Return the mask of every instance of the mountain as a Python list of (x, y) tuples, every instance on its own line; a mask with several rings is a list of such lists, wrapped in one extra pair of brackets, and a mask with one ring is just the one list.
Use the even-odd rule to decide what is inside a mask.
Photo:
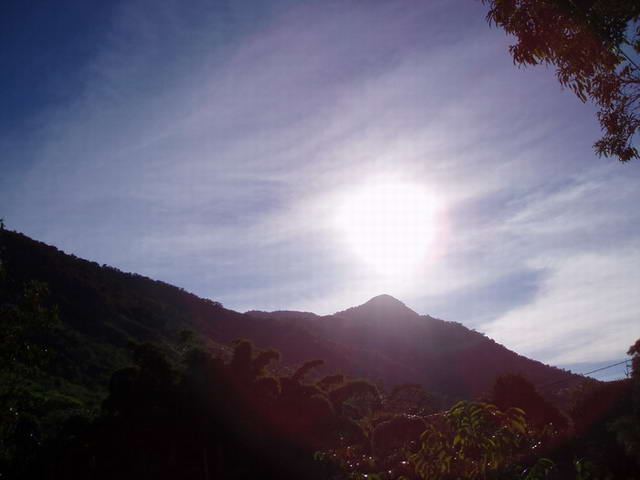
[(326, 316), (291, 311), (239, 313), (225, 308), (218, 302), (201, 298), (169, 284), (78, 258), (18, 233), (4, 230), (1, 237), (3, 263), (10, 279), (5, 289), (16, 291), (28, 281), (37, 280), (45, 282), (51, 291), (47, 302), (59, 309), (63, 327), (55, 340), (58, 353), (55, 371), (60, 384), (70, 389), (82, 386), (94, 391), (105, 386), (112, 371), (127, 364), (132, 344), (148, 341), (156, 342), (177, 356), (178, 333), (183, 329), (194, 330), (207, 340), (209, 346), (223, 355), (229, 354), (229, 343), (240, 338), (250, 338), (260, 348), (275, 348), (281, 351), (283, 364), (293, 366), (312, 359), (324, 359), (326, 372), (340, 371), (354, 377), (366, 377), (389, 388), (401, 383), (420, 383), (429, 391), (451, 399), (471, 398), (488, 391), (496, 377), (507, 372), (520, 373), (536, 384), (552, 390), (581, 377), (521, 356), (488, 338), (455, 322), (449, 322), (416, 313), (398, 300), (388, 295), (380, 295), (359, 306)]
[(365, 303), (359, 306), (350, 308), (346, 310), (336, 313), (336, 316), (377, 321), (392, 317), (397, 319), (404, 318), (413, 318), (419, 315), (416, 312), (407, 307), (403, 302), (387, 294), (382, 294), (372, 298)]

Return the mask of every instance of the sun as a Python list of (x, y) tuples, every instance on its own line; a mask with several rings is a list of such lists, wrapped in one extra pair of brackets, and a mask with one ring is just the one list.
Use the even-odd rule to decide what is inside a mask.
[(366, 182), (350, 190), (339, 198), (336, 213), (336, 225), (349, 249), (364, 263), (379, 273), (387, 275), (403, 275), (420, 268), (434, 250), (440, 229), (439, 218), (442, 206), (437, 197), (422, 185), (408, 181), (401, 181), (380, 177)]

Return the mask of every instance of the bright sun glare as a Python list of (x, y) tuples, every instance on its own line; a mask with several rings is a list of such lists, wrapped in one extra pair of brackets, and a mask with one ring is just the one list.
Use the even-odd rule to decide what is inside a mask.
[(389, 275), (405, 275), (420, 267), (433, 251), (440, 227), (438, 219), (440, 205), (436, 197), (419, 184), (403, 181), (397, 181), (380, 178), (365, 183), (351, 190), (340, 199), (336, 218), (338, 227), (349, 246), (362, 261), (380, 274)]

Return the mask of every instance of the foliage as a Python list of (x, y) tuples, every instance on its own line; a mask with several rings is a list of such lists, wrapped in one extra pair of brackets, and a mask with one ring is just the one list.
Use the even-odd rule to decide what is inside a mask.
[[(313, 383), (305, 383), (302, 374), (279, 377), (269, 375), (265, 359), (277, 360), (278, 352), (257, 350), (250, 341), (241, 340), (234, 343), (231, 358), (226, 362), (200, 349), (185, 352), (183, 366), (174, 366), (161, 347), (148, 343), (134, 346), (133, 358), (136, 364), (113, 373), (101, 415), (73, 440), (60, 441), (56, 447), (49, 445), (43, 452), (49, 454), (38, 466), (56, 472), (53, 478), (167, 478), (324, 478), (337, 473), (337, 463), (318, 464), (313, 455), (314, 450), (337, 451), (346, 439), (351, 450), (367, 451), (367, 437), (347, 434), (345, 427), (351, 420), (340, 413), (349, 411), (341, 405), (372, 389), (366, 382), (346, 380), (336, 387), (341, 393), (331, 398)], [(306, 362), (302, 369), (307, 370), (319, 362)]]
[(291, 377), (293, 381), (298, 382), (304, 379), (307, 374), (312, 370), (321, 366), (325, 363), (323, 360), (312, 360), (304, 363)]
[(529, 427), (535, 429), (544, 436), (554, 436), (566, 430), (568, 426), (567, 418), (561, 414), (557, 408), (539, 394), (534, 385), (521, 375), (507, 374), (497, 378), (492, 388), (488, 401), (502, 410), (512, 407), (517, 407), (526, 412)]
[[(34, 385), (36, 378), (44, 376), (42, 370), (48, 365), (52, 357), (49, 340), (53, 332), (59, 325), (57, 310), (46, 305), (48, 289), (44, 282), (30, 281), (23, 285), (14, 285), (0, 258), (0, 329), (2, 336), (0, 343), (0, 475), (4, 469), (3, 465), (21, 457), (25, 462), (30, 458), (35, 446), (39, 445), (43, 431), (39, 419), (46, 398)], [(4, 234), (2, 222), (0, 220), (0, 235)], [(57, 400), (66, 403), (61, 397)], [(56, 403), (49, 401), (49, 405)]]
[(622, 446), (629, 457), (636, 459), (636, 464), (640, 470), (640, 338), (629, 349), (627, 354), (632, 356), (632, 370), (631, 375), (632, 389), (632, 408), (616, 419), (610, 425), (610, 430), (615, 433), (618, 443)]
[(404, 449), (414, 445), (426, 428), (426, 424), (424, 418), (413, 415), (395, 415), (387, 419), (384, 419), (375, 425), (372, 434), (372, 450), (375, 455), (380, 458), (393, 457), (404, 460), (405, 454)]
[(46, 342), (46, 338), (52, 329), (58, 326), (58, 316), (57, 311), (46, 306), (43, 301), (48, 295), (48, 288), (43, 282), (31, 281), (25, 285), (20, 295), (12, 299), (4, 295), (0, 310), (0, 324), (3, 334), (3, 340), (0, 346), (0, 374), (3, 378), (3, 387), (12, 389), (27, 376), (32, 375), (36, 369), (44, 367), (51, 360), (51, 353)]
[(546, 479), (555, 467), (555, 463), (551, 460), (547, 458), (541, 458), (536, 461), (536, 463), (529, 468), (524, 471), (522, 476), (522, 480), (539, 480)]
[(527, 433), (527, 425), (524, 412), (516, 408), (511, 408), (503, 412), (493, 405), (481, 402), (463, 402), (458, 403), (441, 416), (428, 423), (427, 428), (421, 437), (421, 448), (409, 457), (417, 472), (421, 478), (433, 480), (454, 478), (477, 479), (486, 479), (493, 472), (499, 471), (510, 464), (512, 457), (524, 443)]
[[(337, 317), (317, 321), (258, 318), (236, 313), (165, 284), (74, 258), (12, 232), (5, 232), (0, 285), (2, 321), (7, 341), (0, 344), (0, 353), (11, 362), (0, 364), (4, 389), (16, 384), (12, 404), (20, 407), (20, 419), (3, 432), (0, 472), (6, 478), (96, 479), (171, 478), (311, 478), (341, 480), (424, 478), (425, 469), (438, 464), (434, 479), (460, 476), (502, 479), (628, 478), (637, 452), (638, 422), (637, 367), (630, 381), (598, 383), (577, 392), (570, 433), (560, 437), (560, 427), (545, 431), (549, 423), (557, 426), (556, 409), (519, 376), (504, 376), (488, 398), (497, 405), (465, 401), (440, 414), (432, 393), (421, 384), (400, 384), (387, 394), (370, 382), (331, 372), (342, 355), (360, 354), (343, 342), (323, 348), (321, 324), (344, 326), (335, 331), (360, 334), (366, 323)], [(384, 377), (407, 381), (410, 371), (428, 372), (423, 378), (441, 384), (460, 399), (489, 386), (484, 379), (466, 391), (457, 387), (504, 372), (491, 365), (532, 373), (535, 383), (574, 377), (533, 362), (523, 363), (511, 352), (459, 326), (425, 317), (415, 318), (427, 328), (371, 341), (362, 357), (374, 365), (379, 351), (402, 359)], [(458, 348), (446, 370), (438, 370), (437, 355), (448, 342)], [(413, 337), (438, 344), (432, 356), (405, 352), (414, 348)], [(285, 346), (284, 357), (298, 369), (279, 364), (280, 352), (263, 346)], [(630, 351), (637, 366), (639, 342)], [(231, 343), (236, 334), (252, 337)], [(322, 357), (327, 352), (329, 361), (305, 359)], [(495, 359), (485, 364), (476, 360), (489, 357)]]
[(517, 40), (509, 49), (516, 65), (532, 65), (545, 64), (555, 66), (557, 78), (562, 85), (570, 88), (582, 102), (590, 100), (598, 107), (598, 117), (604, 136), (594, 144), (597, 155), (613, 156), (624, 162), (634, 158), (640, 158), (634, 143), (634, 136), (640, 128), (640, 69), (637, 60), (640, 49), (640, 2), (625, 0), (482, 0), (490, 9), (487, 15), (488, 21), (502, 28)]
[(339, 385), (343, 384), (345, 380), (345, 376), (342, 374), (334, 374), (332, 375), (328, 375), (324, 377), (317, 382), (317, 386), (322, 390), (326, 392), (330, 390)]
[(422, 416), (430, 414), (435, 412), (435, 403), (433, 397), (420, 384), (402, 384), (394, 387), (385, 400), (384, 410), (398, 414), (418, 415)]

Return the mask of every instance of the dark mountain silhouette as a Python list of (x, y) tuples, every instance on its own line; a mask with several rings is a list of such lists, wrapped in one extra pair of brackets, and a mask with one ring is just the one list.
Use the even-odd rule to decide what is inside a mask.
[(241, 313), (226, 309), (218, 302), (200, 298), (179, 288), (135, 274), (125, 273), (114, 268), (81, 259), (15, 232), (2, 231), (3, 261), (11, 281), (10, 289), (32, 279), (47, 282), (50, 291), (49, 302), (58, 306), (64, 327), (56, 339), (58, 352), (55, 374), (63, 384), (105, 386), (112, 371), (125, 365), (131, 344), (152, 341), (164, 346), (170, 354), (177, 349), (177, 333), (182, 329), (192, 329), (208, 340), (209, 346), (225, 354), (231, 341), (248, 337), (260, 348), (275, 348), (281, 351), (283, 364), (296, 365), (315, 358), (325, 360), (325, 371), (340, 371), (354, 377), (366, 377), (389, 388), (401, 383), (419, 383), (429, 391), (452, 399), (473, 397), (488, 391), (497, 376), (507, 373), (521, 374), (537, 386), (552, 384), (555, 389), (581, 377), (521, 356), (457, 322), (448, 322), (425, 315), (419, 315), (398, 300), (388, 295), (380, 295), (359, 306), (326, 316), (290, 311)]
[[(470, 398), (486, 392), (497, 377), (506, 373), (519, 373), (549, 393), (555, 384), (556, 389), (579, 377), (568, 372), (527, 358), (509, 350), (491, 339), (456, 322), (448, 322), (425, 315), (419, 315), (400, 301), (388, 295), (380, 295), (359, 306), (311, 321), (299, 317), (298, 322), (307, 324), (307, 329), (319, 338), (327, 339), (341, 346), (341, 351), (346, 353), (346, 362), (335, 367), (348, 367), (349, 372), (376, 380), (382, 380), (386, 386), (405, 382), (422, 384), (427, 390), (440, 393), (453, 398)], [(279, 319), (278, 313), (274, 312), (272, 319)]]
[(335, 315), (352, 318), (382, 319), (386, 317), (391, 316), (398, 319), (408, 317), (413, 318), (419, 314), (409, 308), (401, 301), (387, 294), (383, 294), (372, 298), (362, 305), (339, 312)]

